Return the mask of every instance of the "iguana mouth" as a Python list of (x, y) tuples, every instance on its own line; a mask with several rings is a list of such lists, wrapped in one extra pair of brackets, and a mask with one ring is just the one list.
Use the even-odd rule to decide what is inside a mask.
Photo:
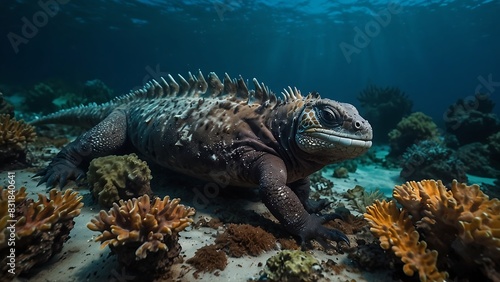
[(317, 138), (329, 143), (338, 144), (344, 146), (348, 146), (366, 148), (371, 148), (372, 144), (371, 138), (367, 138), (362, 136), (360, 136), (344, 133), (334, 132), (330, 130), (326, 130), (321, 128), (312, 128), (303, 132), (312, 137)]

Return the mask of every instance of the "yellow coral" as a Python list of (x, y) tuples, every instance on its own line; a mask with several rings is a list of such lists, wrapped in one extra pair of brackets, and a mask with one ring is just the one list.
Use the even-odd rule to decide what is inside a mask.
[(405, 211), (401, 211), (396, 207), (396, 203), (392, 201), (388, 202), (384, 201), (381, 202), (377, 200), (374, 204), (368, 207), (365, 217), (369, 222), (371, 226), (370, 230), (379, 238), (381, 248), (386, 249), (391, 248), (396, 255), (405, 263), (403, 270), (406, 275), (411, 276), (418, 270), (420, 281), (443, 281), (447, 276), (447, 272), (439, 272), (436, 266), (437, 256), (437, 251), (431, 251), (427, 249), (427, 243), (419, 241), (419, 234), (415, 229), (412, 222)]
[(10, 158), (17, 157), (21, 153), (25, 151), (27, 144), (34, 141), (36, 137), (36, 134), (33, 126), (26, 124), (23, 120), (18, 121), (6, 114), (0, 114), (0, 160), (4, 160)]
[(95, 241), (101, 241), (101, 249), (109, 244), (116, 247), (131, 242), (142, 242), (135, 252), (137, 258), (144, 259), (147, 255), (146, 251), (155, 252), (159, 250), (166, 250), (167, 246), (164, 242), (164, 237), (181, 231), (193, 222), (192, 216), (196, 213), (194, 209), (179, 204), (180, 199), (171, 199), (167, 196), (163, 198), (155, 198), (151, 204), (148, 194), (128, 201), (119, 200), (119, 204), (113, 202), (113, 207), (107, 212), (103, 210), (86, 225), (91, 230), (103, 233), (96, 237)]
[[(372, 232), (380, 238), (381, 246), (386, 249), (390, 246), (401, 246), (399, 236), (396, 231), (414, 235), (416, 241), (420, 237), (416, 229), (425, 237), (426, 242), (421, 242), (438, 251), (440, 255), (438, 261), (443, 258), (442, 265), (451, 265), (457, 273), (472, 273), (478, 268), (489, 278), (500, 275), (497, 270), (500, 259), (500, 201), (496, 199), (491, 199), (481, 191), (478, 185), (467, 185), (454, 180), (449, 191), (441, 181), (425, 180), (419, 182), (411, 181), (394, 188), (393, 196), (404, 209), (400, 212), (394, 204), (375, 204), (367, 209), (365, 217), (370, 223)], [(402, 253), (401, 256), (404, 263), (407, 256)], [(422, 247), (412, 246), (416, 250)]]
[(139, 159), (136, 154), (128, 154), (130, 155), (118, 156), (113, 155), (97, 158), (92, 160), (89, 167), (87, 178), (94, 196), (98, 201), (101, 206), (107, 207), (111, 207), (113, 202), (117, 202), (121, 199), (129, 199), (141, 196), (145, 194), (151, 195), (150, 180), (152, 179), (151, 172), (146, 162)]

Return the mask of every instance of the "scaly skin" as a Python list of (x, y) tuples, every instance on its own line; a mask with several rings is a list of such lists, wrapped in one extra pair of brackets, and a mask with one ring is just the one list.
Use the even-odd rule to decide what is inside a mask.
[(243, 79), (233, 80), (226, 75), (223, 84), (213, 72), (208, 77), (208, 83), (200, 72), (196, 78), (190, 74), (187, 82), (181, 75), (178, 83), (170, 76), (160, 82), (153, 81), (140, 90), (121, 97), (102, 105), (93, 105), (62, 111), (34, 121), (33, 124), (62, 123), (94, 125), (90, 130), (66, 146), (54, 159), (47, 168), (39, 173), (42, 177), (40, 184), (46, 182), (47, 186), (64, 185), (68, 179), (82, 177), (90, 161), (94, 158), (115, 153), (126, 147), (132, 146), (141, 153), (166, 168), (208, 181), (217, 181), (221, 174), (231, 186), (258, 187), (262, 200), (266, 206), (287, 230), (305, 242), (311, 239), (342, 241), (349, 243), (347, 237), (339, 231), (325, 228), (320, 224), (324, 221), (338, 216), (320, 216), (313, 214), (328, 205), (325, 201), (315, 202), (309, 200), (309, 175), (328, 164), (356, 157), (367, 151), (371, 145), (372, 131), (370, 124), (360, 116), (352, 105), (321, 98), (316, 92), (303, 97), (298, 90), (289, 88), (283, 92), (284, 99), (280, 100), (263, 85), (254, 80), (255, 90), (249, 91)]

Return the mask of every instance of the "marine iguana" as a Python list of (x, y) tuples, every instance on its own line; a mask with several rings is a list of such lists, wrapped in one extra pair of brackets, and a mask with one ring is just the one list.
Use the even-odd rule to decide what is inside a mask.
[(282, 92), (284, 99), (279, 99), (264, 85), (253, 79), (254, 90), (249, 90), (243, 78), (231, 79), (226, 73), (222, 83), (215, 73), (210, 73), (206, 81), (200, 70), (195, 77), (190, 72), (187, 80), (180, 75), (177, 81), (170, 75), (157, 81), (153, 80), (140, 89), (100, 105), (93, 104), (60, 111), (33, 121), (33, 125), (52, 123), (88, 126), (92, 128), (62, 149), (45, 169), (35, 176), (42, 176), (39, 185), (45, 182), (48, 188), (58, 184), (63, 187), (67, 180), (83, 177), (90, 161), (94, 158), (115, 153), (126, 146), (131, 146), (163, 167), (207, 181), (214, 181), (213, 176), (224, 172), (231, 186), (258, 187), (262, 201), (270, 211), (290, 233), (299, 237), (303, 243), (314, 238), (322, 243), (326, 239), (349, 244), (349, 240), (342, 232), (322, 226), (323, 222), (337, 216), (314, 214), (329, 205), (326, 200), (314, 201), (309, 199), (310, 184), (309, 175), (329, 164), (356, 157), (367, 151), (371, 147), (372, 131), (370, 124), (360, 116), (353, 105), (322, 98), (315, 92), (303, 97), (298, 89), (289, 87)]

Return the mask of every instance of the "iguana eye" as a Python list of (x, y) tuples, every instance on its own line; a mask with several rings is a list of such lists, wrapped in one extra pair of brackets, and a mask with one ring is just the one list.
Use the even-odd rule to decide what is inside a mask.
[(334, 127), (340, 125), (340, 121), (335, 111), (329, 107), (326, 107), (319, 110), (319, 117), (322, 124), (328, 127)]

